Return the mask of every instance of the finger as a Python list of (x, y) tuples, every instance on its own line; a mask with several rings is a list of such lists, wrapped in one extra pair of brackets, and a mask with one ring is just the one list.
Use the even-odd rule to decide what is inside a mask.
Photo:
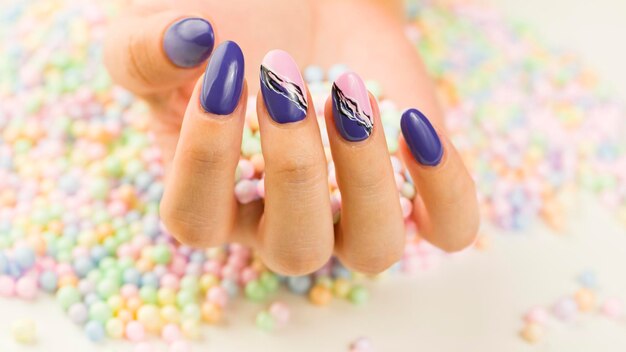
[(104, 62), (114, 80), (131, 91), (144, 96), (172, 89), (197, 78), (202, 72), (202, 64), (210, 55), (215, 41), (213, 28), (207, 20), (190, 14), (171, 10), (142, 14), (132, 14), (121, 19), (111, 25), (105, 41), (104, 54)]
[(409, 109), (403, 113), (401, 120), (401, 127), (404, 138), (402, 145), (402, 155), (420, 196), (414, 202), (414, 215), (421, 235), (428, 241), (446, 251), (459, 251), (472, 243), (478, 230), (479, 218), (477, 201), (474, 183), (455, 148), (443, 134), (436, 131), (426, 117), (419, 111), (415, 109)]
[(341, 214), (336, 233), (336, 253), (345, 265), (359, 272), (368, 273), (378, 273), (386, 269), (401, 258), (404, 246), (404, 223), (396, 184), (388, 150), (375, 99), (370, 97), (360, 77), (353, 73), (346, 73), (339, 77), (333, 85), (331, 98), (326, 102), (325, 111), (327, 130), (342, 200)]
[(263, 154), (265, 161), (265, 213), (261, 224), (259, 241), (263, 259), (270, 268), (284, 274), (296, 275), (312, 272), (326, 263), (332, 254), (333, 246), (333, 225), (327, 177), (326, 161), (315, 112), (301, 76), (294, 61), (286, 52), (275, 50), (268, 53), (263, 60), (261, 68), (261, 95), (257, 100), (257, 109)]
[(235, 170), (239, 160), (247, 97), (244, 79), (244, 66), (243, 55), (238, 45), (233, 42), (225, 42), (217, 48), (206, 69), (205, 75), (197, 83), (184, 117), (179, 139), (161, 204), (161, 216), (168, 230), (181, 242), (196, 247), (205, 247), (218, 245), (225, 242), (233, 227), (236, 205), (234, 190)]

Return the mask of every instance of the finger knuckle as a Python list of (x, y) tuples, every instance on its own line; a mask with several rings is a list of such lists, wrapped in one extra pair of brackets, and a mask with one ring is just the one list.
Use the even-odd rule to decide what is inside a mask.
[(182, 157), (191, 168), (193, 170), (198, 170), (201, 172), (205, 172), (213, 170), (225, 170), (225, 168), (228, 164), (230, 159), (228, 152), (218, 147), (207, 148), (203, 146), (192, 145), (186, 148), (181, 151)]
[(125, 56), (125, 60), (128, 71), (127, 73), (137, 81), (149, 87), (150, 86), (155, 84), (155, 79), (159, 79), (150, 71), (153, 66), (154, 58), (151, 54), (149, 39), (150, 36), (145, 35), (140, 29), (139, 31), (130, 34), (128, 41), (128, 49), (121, 54)]
[(278, 160), (277, 159), (275, 166), (276, 174), (288, 184), (306, 184), (321, 176), (322, 163), (319, 157), (304, 154)]

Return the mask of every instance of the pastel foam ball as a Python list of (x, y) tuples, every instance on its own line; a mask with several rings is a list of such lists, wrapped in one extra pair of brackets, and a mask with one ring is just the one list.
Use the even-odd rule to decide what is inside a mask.
[(566, 321), (572, 320), (576, 315), (578, 311), (578, 306), (575, 300), (569, 297), (565, 297), (558, 300), (553, 306), (552, 311), (555, 316), (561, 320)]
[(183, 336), (181, 331), (177, 324), (169, 324), (164, 326), (161, 332), (161, 336), (166, 343), (170, 344), (178, 340), (182, 339)]
[(290, 290), (294, 293), (299, 294), (306, 294), (310, 289), (312, 284), (312, 280), (310, 276), (297, 276), (293, 277), (287, 277), (287, 285)]
[(88, 315), (88, 310), (84, 303), (79, 302), (74, 304), (70, 307), (68, 311), (68, 315), (70, 319), (73, 322), (80, 325), (84, 324), (88, 319), (89, 313)]
[(624, 307), (623, 302), (616, 298), (610, 298), (605, 301), (602, 305), (601, 312), (606, 316), (613, 319), (618, 319), (623, 315)]
[(546, 324), (548, 320), (548, 313), (544, 308), (540, 307), (534, 307), (528, 311), (524, 317), (524, 320), (528, 323), (532, 323), (542, 325)]
[(316, 305), (322, 306), (327, 305), (331, 302), (332, 298), (332, 293), (329, 288), (322, 285), (316, 285), (310, 290), (309, 294), (309, 298), (310, 302)]
[(33, 249), (29, 247), (19, 247), (15, 249), (13, 254), (15, 262), (17, 263), (22, 270), (27, 270), (32, 268), (35, 263), (36, 257), (35, 253)]
[(11, 333), (15, 341), (21, 344), (32, 344), (36, 341), (37, 337), (37, 329), (36, 322), (31, 319), (19, 319), (11, 324)]
[(75, 287), (71, 286), (66, 286), (61, 288), (57, 291), (56, 300), (64, 310), (70, 309), (68, 308), (75, 303), (79, 302), (81, 298), (81, 294), (79, 292)]
[(105, 337), (105, 331), (103, 326), (101, 322), (92, 320), (88, 322), (87, 323), (84, 329), (87, 336), (90, 340), (94, 342), (98, 342), (102, 341)]
[(596, 298), (594, 292), (587, 288), (581, 288), (575, 293), (574, 298), (577, 304), (580, 311), (583, 312), (589, 312), (593, 310), (595, 306), (596, 302)]
[(187, 352), (191, 351), (191, 347), (189, 343), (187, 341), (181, 340), (177, 340), (172, 343), (169, 348), (168, 352)]
[(222, 316), (222, 307), (214, 303), (207, 301), (202, 303), (201, 308), (202, 319), (209, 324), (216, 324), (221, 320)]
[(107, 321), (105, 325), (105, 328), (107, 335), (111, 337), (111, 338), (120, 339), (124, 336), (125, 329), (124, 322), (120, 319), (116, 318), (112, 318)]
[(142, 324), (136, 321), (130, 321), (126, 326), (125, 331), (125, 335), (129, 341), (133, 342), (137, 342), (142, 341), (145, 337), (145, 330)]
[(37, 294), (37, 284), (36, 280), (32, 277), (28, 276), (25, 276), (17, 280), (15, 287), (15, 291), (17, 295), (21, 298), (28, 299), (26, 300), (31, 300), (35, 298)]
[(290, 318), (290, 311), (288, 307), (285, 303), (281, 302), (274, 302), (269, 307), (268, 311), (274, 318), (278, 326), (283, 326), (287, 324)]
[(103, 324), (112, 317), (112, 311), (109, 305), (101, 301), (97, 301), (92, 304), (89, 308), (89, 319), (97, 321)]
[(535, 343), (539, 341), (543, 337), (545, 329), (541, 325), (534, 323), (527, 323), (520, 332), (520, 336), (528, 343)]
[(157, 332), (161, 327), (162, 323), (159, 310), (156, 306), (152, 305), (142, 305), (137, 311), (137, 321), (143, 325), (147, 331), (152, 332)]
[(353, 341), (350, 345), (350, 352), (371, 352), (372, 350), (372, 345), (369, 339), (368, 339), (364, 337), (360, 337)]
[(369, 293), (367, 289), (362, 286), (358, 285), (357, 285), (353, 287), (352, 288), (348, 296), (349, 300), (353, 303), (358, 305), (363, 304), (367, 301), (369, 297)]
[(6, 297), (10, 297), (14, 295), (15, 293), (15, 283), (14, 279), (8, 276), (2, 275), (4, 276), (0, 276), (0, 296)]
[(58, 277), (56, 273), (52, 271), (48, 270), (46, 270), (41, 273), (39, 277), (39, 286), (45, 291), (49, 293), (53, 292), (57, 289), (58, 285)]
[(262, 311), (257, 314), (256, 319), (256, 324), (259, 329), (266, 331), (270, 331), (274, 329), (275, 327), (275, 322), (274, 318), (269, 312), (265, 311)]
[(186, 320), (182, 322), (181, 329), (185, 337), (190, 338), (188, 339), (196, 340), (200, 338), (201, 337), (201, 333), (200, 326), (198, 322), (194, 320)]

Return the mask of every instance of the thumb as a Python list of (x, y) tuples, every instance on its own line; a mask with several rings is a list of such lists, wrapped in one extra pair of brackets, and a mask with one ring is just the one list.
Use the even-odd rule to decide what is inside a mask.
[(141, 16), (137, 15), (126, 17), (112, 24), (107, 35), (104, 48), (104, 58), (105, 64), (114, 80), (119, 84), (139, 95), (145, 96), (177, 88), (183, 84), (195, 79), (202, 73), (202, 63), (210, 56), (215, 41), (213, 29), (210, 23), (203, 18), (185, 15), (176, 11), (165, 11)]

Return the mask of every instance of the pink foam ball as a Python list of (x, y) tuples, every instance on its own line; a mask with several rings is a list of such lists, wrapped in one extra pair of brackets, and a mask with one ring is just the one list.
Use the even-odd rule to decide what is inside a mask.
[(254, 280), (258, 278), (258, 273), (253, 269), (249, 267), (242, 269), (241, 276), (241, 280), (243, 284), (247, 284), (250, 281)]
[(281, 302), (273, 302), (269, 308), (269, 312), (274, 318), (279, 325), (283, 325), (287, 324), (290, 318), (290, 311), (288, 307), (285, 303)]
[(161, 334), (162, 337), (166, 343), (170, 344), (178, 340), (182, 339), (182, 332), (181, 332), (179, 327), (175, 324), (168, 324), (163, 327)]
[(230, 279), (236, 281), (238, 281), (240, 274), (238, 268), (237, 268), (233, 266), (227, 265), (222, 268), (221, 273), (221, 277), (225, 279)]
[(397, 189), (399, 191), (401, 190), (404, 184), (405, 179), (404, 178), (400, 173), (394, 173), (394, 177)]
[(191, 347), (189, 343), (183, 340), (179, 340), (174, 342), (170, 345), (169, 352), (187, 352), (191, 351)]
[(244, 159), (240, 159), (239, 164), (238, 162), (238, 167), (240, 171), (241, 179), (251, 179), (254, 175), (254, 165), (248, 160)]
[(240, 204), (246, 204), (251, 202), (257, 199), (256, 181), (248, 180), (245, 179), (238, 182), (235, 187), (235, 195)]
[(524, 320), (528, 323), (533, 323), (537, 324), (542, 325), (546, 324), (547, 321), (549, 316), (547, 311), (544, 308), (540, 307), (534, 307), (528, 311), (524, 317)]
[(206, 296), (207, 300), (218, 305), (222, 307), (226, 306), (228, 302), (228, 298), (229, 298), (228, 294), (224, 288), (220, 286), (214, 286), (209, 289)]
[(413, 206), (412, 202), (408, 199), (403, 197), (400, 197), (400, 202), (403, 215), (403, 216), (405, 219), (409, 217), (413, 210)]
[(228, 257), (227, 264), (229, 265), (238, 268), (243, 268), (246, 264), (247, 262), (247, 258), (242, 255), (238, 254), (232, 254)]
[(168, 288), (174, 290), (178, 290), (179, 286), (179, 281), (178, 277), (170, 273), (169, 273), (162, 275), (160, 282), (162, 287)]
[(185, 274), (186, 269), (187, 261), (184, 256), (178, 255), (177, 255), (172, 258), (170, 265), (170, 270), (175, 274), (179, 276), (181, 276)]
[(133, 352), (155, 352), (155, 351), (152, 345), (146, 342), (143, 342), (136, 344), (133, 349)]
[(24, 276), (18, 280), (15, 286), (15, 290), (18, 296), (25, 299), (31, 300), (35, 298), (37, 294), (37, 281), (33, 278), (28, 276)]
[(126, 284), (121, 287), (120, 292), (121, 296), (127, 299), (132, 297), (136, 297), (138, 294), (138, 288), (134, 285), (130, 284)]
[(142, 324), (136, 321), (131, 321), (126, 325), (125, 332), (127, 339), (132, 342), (137, 342), (142, 341), (145, 337), (145, 330)]
[(350, 351), (353, 352), (368, 352), (372, 351), (372, 349), (371, 342), (366, 338), (362, 337), (357, 339), (350, 345)]
[(620, 318), (623, 313), (623, 302), (615, 298), (611, 298), (606, 300), (603, 304), (601, 309), (603, 314), (610, 318), (615, 319)]
[(204, 272), (210, 274), (216, 275), (217, 276), (221, 275), (222, 268), (222, 264), (218, 261), (214, 260), (209, 260), (204, 263), (203, 268)]
[(6, 297), (10, 297), (14, 295), (15, 293), (15, 283), (14, 279), (8, 276), (4, 275), (0, 277), (0, 296)]
[(57, 265), (56, 270), (57, 268), (57, 273), (59, 276), (63, 276), (71, 274), (73, 274), (73, 269), (69, 264), (65, 263), (61, 263)]

